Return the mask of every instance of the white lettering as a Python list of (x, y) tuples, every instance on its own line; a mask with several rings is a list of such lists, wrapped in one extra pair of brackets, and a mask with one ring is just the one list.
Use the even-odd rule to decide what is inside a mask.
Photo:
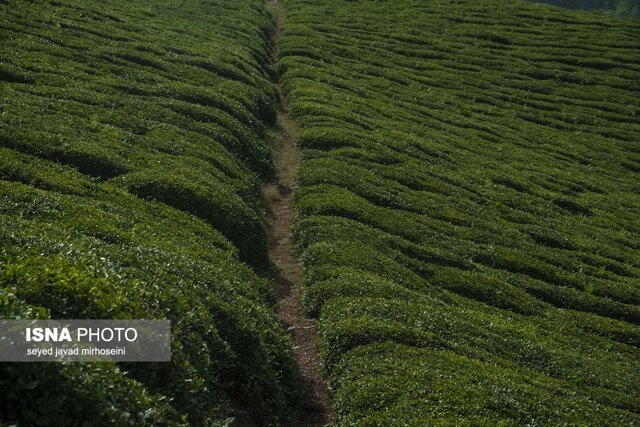
[(32, 341), (36, 342), (49, 341), (57, 342), (64, 341), (72, 341), (70, 333), (68, 328), (26, 328), (26, 341)]
[[(136, 329), (132, 328), (127, 328), (125, 332), (125, 337), (127, 341), (131, 342), (136, 341), (138, 336), (137, 331)], [(129, 332), (133, 332), (133, 338), (129, 338)]]

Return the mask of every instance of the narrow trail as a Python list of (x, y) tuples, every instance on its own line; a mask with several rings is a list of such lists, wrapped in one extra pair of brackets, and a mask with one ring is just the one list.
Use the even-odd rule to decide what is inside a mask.
[[(317, 333), (314, 320), (306, 317), (300, 303), (300, 294), (297, 286), (302, 280), (302, 272), (291, 239), (291, 229), (294, 217), (294, 212), (291, 202), (293, 184), (299, 168), (300, 154), (296, 142), (298, 130), (289, 116), (286, 99), (282, 91), (279, 76), (273, 82), (278, 94), (280, 108), (277, 117), (276, 127), (270, 132), (274, 147), (275, 161), (278, 177), (278, 185), (265, 187), (264, 195), (269, 207), (268, 222), (268, 230), (271, 242), (268, 255), (277, 269), (274, 285), (280, 304), (278, 315), (281, 321), (289, 331), (293, 340), (295, 357), (305, 376), (307, 388), (302, 406), (290, 425), (304, 427), (325, 426), (331, 418), (328, 389), (319, 372), (318, 355), (316, 344)], [(272, 64), (274, 69), (278, 70), (278, 59), (277, 41), (285, 16), (284, 6), (276, 0), (268, 0), (267, 5), (275, 23), (272, 35)]]

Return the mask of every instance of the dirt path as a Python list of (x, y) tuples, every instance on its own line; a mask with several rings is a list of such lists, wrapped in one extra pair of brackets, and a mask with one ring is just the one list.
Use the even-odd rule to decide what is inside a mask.
[[(298, 259), (293, 250), (291, 238), (291, 230), (294, 214), (291, 204), (292, 188), (300, 163), (299, 149), (296, 145), (297, 129), (289, 117), (286, 100), (281, 90), (280, 81), (274, 81), (274, 85), (278, 93), (280, 106), (276, 128), (270, 132), (275, 151), (275, 163), (278, 174), (278, 186), (265, 186), (264, 193), (270, 211), (268, 217), (268, 229), (271, 241), (269, 255), (277, 270), (277, 274), (274, 284), (280, 303), (279, 314), (280, 320), (290, 332), (295, 346), (295, 357), (304, 372), (307, 383), (307, 393), (300, 411), (291, 423), (292, 426), (311, 427), (326, 425), (330, 419), (329, 395), (326, 384), (322, 379), (319, 371), (315, 321), (306, 317), (300, 305), (299, 291), (297, 286), (303, 279)], [(274, 69), (277, 70), (278, 62), (277, 41), (284, 18), (284, 6), (276, 1), (267, 1), (267, 6), (274, 18), (275, 24), (272, 36), (272, 60)]]

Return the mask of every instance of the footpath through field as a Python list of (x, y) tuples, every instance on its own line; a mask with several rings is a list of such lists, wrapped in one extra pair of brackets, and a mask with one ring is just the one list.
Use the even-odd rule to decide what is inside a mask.
[[(273, 84), (278, 94), (280, 107), (277, 116), (277, 122), (272, 134), (274, 149), (274, 159), (278, 177), (278, 186), (265, 188), (265, 197), (269, 206), (268, 231), (271, 241), (269, 252), (270, 258), (277, 269), (275, 287), (280, 304), (279, 317), (292, 336), (295, 348), (295, 358), (302, 369), (307, 380), (307, 393), (300, 411), (290, 424), (294, 426), (324, 426), (329, 422), (330, 416), (329, 396), (326, 384), (320, 375), (317, 350), (315, 320), (306, 317), (300, 303), (299, 291), (297, 285), (302, 281), (302, 274), (297, 256), (293, 250), (291, 234), (294, 212), (291, 202), (293, 183), (299, 167), (300, 156), (296, 141), (298, 130), (290, 118), (288, 112), (286, 99), (282, 91), (279, 76), (275, 76)], [(283, 5), (276, 0), (267, 2), (268, 8), (274, 19), (274, 26), (272, 34), (272, 63), (274, 70), (278, 71), (278, 37), (284, 21), (285, 11)]]

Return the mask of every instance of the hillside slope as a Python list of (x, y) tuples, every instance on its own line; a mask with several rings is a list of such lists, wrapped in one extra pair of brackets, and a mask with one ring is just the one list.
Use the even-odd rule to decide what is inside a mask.
[(335, 391), (336, 425), (558, 425), (562, 424), (629, 425), (640, 423), (640, 159), (640, 23), (516, 1), (482, 0), (472, 2), (412, 1), (286, 0), (287, 20), (280, 40), (281, 70), (292, 116), (301, 130), (302, 165), (294, 198), (299, 217), (295, 229), (306, 277), (303, 302), (310, 313), (319, 317), (325, 370)]
[(567, 8), (589, 10), (608, 13), (621, 17), (628, 17), (638, 19), (640, 19), (640, 0), (527, 0), (538, 3), (544, 3)]
[(242, 261), (262, 270), (267, 262), (263, 212), (259, 189), (260, 179), (272, 179), (274, 170), (262, 122), (275, 120), (275, 95), (269, 79), (269, 34), (272, 22), (261, 1), (158, 2), (145, 0), (28, 2), (13, 0), (0, 3), (0, 313), (1, 317), (103, 318), (169, 318), (173, 325), (173, 358), (171, 364), (0, 364), (0, 425), (18, 420), (21, 425), (138, 425), (169, 424), (214, 425), (230, 416), (274, 422), (287, 416), (298, 396), (299, 372), (293, 360), (290, 339), (277, 320), (272, 287)]

